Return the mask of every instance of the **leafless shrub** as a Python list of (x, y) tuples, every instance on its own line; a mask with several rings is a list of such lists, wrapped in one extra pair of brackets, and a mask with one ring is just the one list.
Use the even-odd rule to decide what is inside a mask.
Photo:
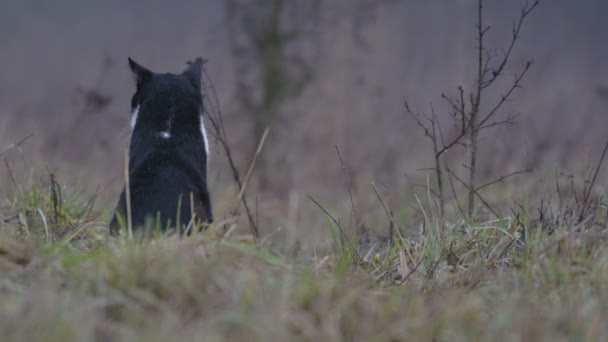
[[(520, 37), (521, 28), (526, 19), (539, 4), (539, 0), (526, 1), (522, 4), (519, 18), (513, 22), (511, 39), (507, 47), (498, 51), (487, 46), (486, 37), (491, 28), (483, 22), (483, 0), (478, 0), (476, 31), (475, 37), (478, 43), (476, 80), (472, 90), (467, 97), (463, 86), (459, 86), (457, 96), (453, 97), (443, 94), (441, 96), (451, 109), (449, 114), (456, 130), (456, 136), (449, 140), (445, 139), (438, 117), (431, 105), (431, 114), (413, 112), (406, 100), (405, 110), (423, 130), (426, 136), (431, 140), (434, 159), (434, 167), (439, 205), (441, 216), (445, 215), (445, 203), (446, 199), (445, 180), (446, 176), (463, 216), (471, 217), (475, 209), (475, 201), (477, 197), (492, 213), (498, 214), (481, 195), (480, 190), (513, 176), (529, 171), (523, 170), (503, 175), (494, 180), (479, 186), (477, 176), (478, 164), (479, 134), (484, 130), (498, 126), (514, 124), (519, 114), (503, 114), (503, 107), (512, 97), (515, 90), (521, 87), (523, 79), (533, 65), (533, 60), (528, 60), (523, 68), (514, 75), (512, 83), (500, 97), (496, 103), (490, 105), (486, 111), (481, 107), (488, 90), (496, 86), (496, 81), (504, 76), (514, 48)], [(452, 170), (445, 159), (445, 153), (457, 146), (463, 146), (465, 150), (465, 166), (467, 173), (466, 177), (460, 177)], [(453, 186), (454, 179), (467, 189), (467, 204), (465, 213), (461, 206)]]

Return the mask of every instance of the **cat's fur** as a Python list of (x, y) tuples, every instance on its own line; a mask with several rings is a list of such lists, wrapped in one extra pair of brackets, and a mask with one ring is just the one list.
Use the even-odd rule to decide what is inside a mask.
[[(151, 222), (165, 229), (166, 227), (177, 228), (181, 231), (191, 220), (191, 207), (200, 222), (213, 222), (211, 203), (207, 182), (207, 165), (209, 148), (203, 118), (203, 108), (201, 90), (201, 76), (202, 62), (200, 58), (188, 66), (182, 74), (154, 73), (129, 58), (129, 66), (136, 78), (136, 90), (131, 101), (131, 121), (132, 131), (129, 152), (129, 174), (131, 213), (133, 229), (138, 229)], [(127, 222), (126, 194), (124, 188), (109, 228), (112, 234), (117, 234), (120, 228), (117, 215), (121, 216), (123, 222)], [(194, 201), (191, 205), (191, 193)], [(175, 226), (179, 220), (179, 227)]]

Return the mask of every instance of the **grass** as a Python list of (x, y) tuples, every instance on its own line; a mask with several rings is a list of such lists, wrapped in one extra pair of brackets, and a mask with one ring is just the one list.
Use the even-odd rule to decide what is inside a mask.
[(409, 222), (396, 222), (402, 229), (393, 240), (364, 244), (342, 235), (339, 221), (328, 216), (328, 234), (333, 235), (335, 250), (322, 253), (302, 253), (297, 257), (287, 256), (263, 240), (260, 246), (241, 236), (222, 236), (218, 227), (186, 238), (171, 236), (143, 240), (106, 237), (106, 219), (93, 207), (92, 202), (54, 183), (48, 188), (38, 186), (18, 187), (15, 196), (2, 199), (0, 230), (0, 333), (3, 341), (160, 341), (279, 340), (386, 341), (409, 340), (604, 340), (608, 338), (608, 286), (607, 209), (601, 203), (588, 205), (584, 219), (576, 218), (580, 205), (573, 202), (539, 219), (535, 212), (516, 211), (502, 218), (453, 223), (439, 219), (433, 206), (427, 206), (421, 227)]

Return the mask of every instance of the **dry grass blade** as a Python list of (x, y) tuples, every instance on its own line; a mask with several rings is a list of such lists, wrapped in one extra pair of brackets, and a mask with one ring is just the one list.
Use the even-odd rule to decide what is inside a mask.
[(395, 228), (400, 235), (400, 230), (394, 218), (383, 199), (378, 190), (377, 187), (373, 181), (371, 185), (374, 190), (376, 195), (386, 214), (391, 223), (391, 227), (395, 227)]
[(124, 167), (125, 187), (125, 191), (127, 215), (127, 223), (128, 235), (129, 241), (133, 239), (132, 213), (131, 201), (130, 190), (130, 185), (129, 162), (129, 156), (128, 149), (125, 149), (124, 158)]
[[(235, 199), (235, 203), (233, 204), (233, 208), (234, 208), (231, 212), (231, 216), (237, 215), (239, 203), (241, 202), (246, 203), (243, 200), (247, 186), (249, 182), (257, 161), (258, 157), (262, 150), (266, 140), (269, 130), (270, 129), (266, 128), (261, 138), (252, 160), (249, 166), (247, 173), (243, 182), (241, 186), (238, 194)], [(258, 229), (257, 224), (251, 226), (255, 242), (259, 242), (260, 236)]]
[(342, 226), (336, 218), (332, 215), (316, 200), (311, 196), (309, 194), (307, 197), (326, 215), (331, 219), (339, 230), (340, 233), (342, 237), (346, 240), (349, 245), (353, 246), (351, 240), (347, 234), (343, 230)]
[[(261, 138), (254, 155), (252, 160), (250, 164), (241, 188), (235, 200), (234, 208), (231, 215), (235, 215), (238, 209), (238, 204), (242, 199), (244, 195), (257, 161), (258, 157), (262, 150), (269, 132), (269, 128), (266, 128)], [(259, 233), (256, 228), (256, 232), (255, 236), (257, 240), (259, 237)]]
[(351, 208), (349, 220), (349, 226), (351, 229), (351, 234), (354, 238), (355, 234), (355, 228), (354, 223), (357, 213), (357, 209), (353, 197), (351, 185), (347, 170), (342, 158), (341, 154), (337, 145), (335, 147), (337, 155), (339, 159), (343, 174), (344, 175), (350, 200), (351, 204)]

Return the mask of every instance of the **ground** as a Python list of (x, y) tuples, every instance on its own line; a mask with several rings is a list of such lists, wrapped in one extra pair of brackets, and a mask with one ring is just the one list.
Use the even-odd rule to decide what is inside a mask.
[(439, 220), (435, 206), (424, 204), (427, 219), (420, 225), (400, 221), (392, 239), (356, 239), (340, 233), (343, 228), (328, 216), (327, 229), (333, 237), (333, 248), (287, 253), (269, 237), (254, 244), (250, 236), (233, 233), (231, 220), (220, 221), (206, 232), (182, 238), (178, 236), (158, 236), (148, 239), (108, 238), (105, 218), (88, 199), (56, 184), (45, 191), (33, 185), (19, 187), (14, 196), (2, 198), (0, 240), (0, 330), (4, 341), (103, 341), (330, 340), (334, 341), (461, 340), (600, 340), (608, 338), (608, 250), (606, 246), (606, 207), (599, 202), (583, 204), (573, 198), (552, 214), (515, 210), (499, 219), (461, 221)]

